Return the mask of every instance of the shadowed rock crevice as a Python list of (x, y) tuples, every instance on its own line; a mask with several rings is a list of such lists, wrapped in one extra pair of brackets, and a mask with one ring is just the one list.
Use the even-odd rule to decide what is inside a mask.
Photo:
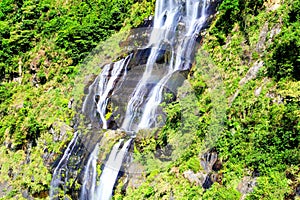
[(189, 182), (197, 186), (201, 186), (205, 189), (209, 189), (215, 181), (221, 184), (222, 184), (222, 174), (217, 172), (222, 168), (222, 163), (218, 158), (218, 153), (213, 149), (201, 155), (200, 160), (200, 164), (203, 170), (196, 173), (195, 173), (191, 170), (185, 171), (183, 174), (184, 177), (189, 180)]

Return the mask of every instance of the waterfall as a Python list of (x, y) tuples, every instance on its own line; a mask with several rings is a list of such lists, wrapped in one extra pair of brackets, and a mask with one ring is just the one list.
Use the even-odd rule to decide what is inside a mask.
[(90, 156), (86, 165), (84, 173), (84, 181), (82, 185), (82, 189), (81, 196), (80, 196), (82, 200), (85, 199), (89, 200), (90, 199), (94, 199), (94, 195), (96, 186), (95, 187), (97, 173), (96, 168), (97, 157), (99, 150), (99, 148), (97, 144)]
[[(55, 169), (53, 173), (53, 177), (51, 183), (50, 194), (50, 198), (52, 199), (57, 198), (58, 192), (58, 187), (66, 182), (62, 181), (63, 173), (67, 173), (68, 171), (66, 165), (72, 153), (78, 139), (78, 134), (76, 131), (72, 139), (68, 145), (63, 155)], [(66, 179), (67, 179), (67, 177), (63, 177)]]
[[(154, 28), (150, 37), (149, 47), (152, 47), (150, 55), (146, 65), (146, 69), (133, 94), (129, 102), (127, 107), (125, 119), (122, 125), (122, 129), (130, 131), (137, 131), (140, 129), (148, 128), (156, 125), (156, 119), (157, 109), (162, 100), (163, 94), (163, 90), (166, 84), (175, 72), (180, 71), (189, 70), (193, 57), (193, 52), (196, 44), (196, 40), (200, 31), (206, 23), (207, 15), (206, 13), (207, 5), (206, 1), (195, 0), (191, 1), (186, 1), (184, 9), (182, 2), (173, 0), (165, 1), (159, 0), (161, 1), (156, 1), (156, 11), (154, 24)], [(153, 77), (152, 74), (155, 63), (162, 49), (166, 48), (167, 44), (170, 49), (171, 57), (167, 65), (167, 72), (149, 93), (145, 93), (147, 83), (152, 81)], [(176, 29), (181, 20), (184, 24), (186, 29), (182, 38), (176, 37)], [(140, 99), (146, 99), (146, 102), (141, 102)], [(177, 47), (176, 43), (179, 39), (179, 44)], [(186, 11), (186, 13), (182, 13), (182, 9)], [(148, 94), (148, 98), (144, 97)], [(134, 123), (138, 120), (138, 124)]]
[(100, 200), (110, 199), (112, 194), (113, 188), (122, 164), (125, 156), (132, 141), (132, 139), (129, 139), (124, 143), (122, 148), (120, 150), (120, 145), (125, 141), (121, 140), (115, 144), (105, 165), (105, 167), (101, 175), (100, 182), (99, 186), (97, 186), (96, 194), (96, 198), (94, 199), (102, 199)]
[[(97, 114), (99, 114), (103, 125), (102, 126), (103, 130), (108, 128), (107, 119), (107, 109), (110, 98), (117, 86), (122, 83), (122, 82), (126, 76), (128, 64), (133, 54), (130, 55), (114, 63), (108, 64), (104, 66), (101, 73), (89, 87), (89, 93), (85, 100), (83, 104), (82, 112), (92, 120), (90, 121), (97, 121)], [(97, 105), (96, 112), (94, 112), (93, 102)]]
[[(112, 97), (116, 95), (116, 90), (121, 87), (126, 87), (128, 76), (130, 66), (139, 51), (149, 51), (143, 72), (132, 90), (131, 95), (124, 99), (129, 99), (124, 106), (124, 112), (120, 119), (119, 127), (127, 133), (135, 134), (140, 130), (158, 126), (160, 123), (159, 114), (164, 92), (169, 82), (178, 72), (187, 71), (191, 68), (199, 37), (200, 31), (206, 27), (211, 1), (207, 0), (157, 0), (156, 4), (153, 28), (149, 38), (148, 46), (138, 50), (137, 54), (131, 53), (126, 57), (115, 62), (104, 66), (101, 73), (96, 77), (94, 81), (89, 87), (89, 92), (84, 101), (82, 108), (82, 113), (89, 119), (91, 123), (100, 124), (101, 129), (109, 129), (113, 126), (109, 122), (114, 120), (110, 113), (114, 112), (108, 108)], [(105, 164), (102, 164), (102, 172), (99, 180), (96, 168), (99, 151), (99, 143), (91, 153), (84, 169), (80, 199), (107, 200), (112, 197), (114, 187), (124, 159), (128, 153), (130, 147), (134, 141), (133, 137), (125, 139), (120, 139), (113, 147)], [(66, 162), (68, 158), (69, 150), (74, 142), (71, 141), (55, 172), (53, 181), (59, 181), (57, 170), (62, 163)], [(157, 61), (164, 58), (163, 67), (161, 68)]]

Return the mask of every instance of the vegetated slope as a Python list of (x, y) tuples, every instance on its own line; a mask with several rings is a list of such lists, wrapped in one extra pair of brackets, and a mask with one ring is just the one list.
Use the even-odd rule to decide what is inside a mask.
[[(135, 199), (281, 199), (292, 199), (299, 198), (300, 182), (300, 153), (299, 149), (300, 135), (300, 82), (299, 77), (300, 71), (300, 5), (299, 1), (253, 1), (225, 0), (220, 6), (216, 18), (206, 34), (197, 58), (197, 63), (190, 75), (190, 80), (197, 98), (191, 97), (185, 92), (185, 99), (177, 101), (165, 107), (169, 117), (166, 126), (158, 133), (140, 139), (140, 145), (136, 147), (137, 160), (145, 164), (140, 166), (140, 171), (145, 171), (136, 177), (135, 183), (129, 184), (125, 193), (121, 183), (117, 190), (116, 198)], [(164, 152), (163, 147), (184, 136), (182, 129), (189, 130), (188, 138), (191, 142), (187, 148), (181, 149), (181, 157), (175, 161), (163, 165), (161, 159), (155, 159), (157, 150)], [(218, 159), (213, 161), (202, 155), (213, 155), (214, 151), (218, 153)], [(203, 164), (206, 160), (212, 166), (212, 170), (203, 169)], [(209, 179), (203, 180), (205, 173), (209, 173)], [(213, 145), (209, 142), (208, 137), (212, 137)], [(215, 147), (209, 151), (206, 147)], [(185, 120), (182, 124), (183, 114)], [(226, 116), (222, 113), (225, 109)], [(193, 110), (196, 104), (197, 110)], [(203, 189), (211, 186), (210, 189)]]
[[(243, 177), (252, 175), (256, 181), (253, 191), (247, 198), (252, 199), (292, 199), (299, 190), (299, 175), (300, 153), (299, 148), (300, 134), (300, 95), (299, 91), (300, 87), (300, 42), (299, 38), (300, 34), (300, 4), (296, 1), (285, 1), (283, 5), (278, 1), (258, 1), (254, 2), (224, 1), (220, 9), (220, 14), (215, 25), (210, 30), (204, 47), (209, 52), (216, 64), (226, 74), (223, 79), (226, 90), (226, 95), (229, 99), (229, 106), (226, 119), (224, 132), (217, 142), (216, 146), (220, 156), (224, 161), (223, 175), (224, 179), (223, 186), (233, 188), (237, 186), (233, 185)], [(216, 184), (208, 194), (212, 194), (220, 188)]]
[[(169, 117), (166, 126), (153, 136), (137, 138), (139, 144), (136, 149), (136, 154), (143, 158), (149, 158), (143, 167), (146, 172), (142, 173), (137, 184), (130, 184), (124, 192), (121, 182), (117, 188), (115, 198), (134, 199), (164, 199), (172, 197), (176, 199), (237, 199), (241, 197), (251, 199), (293, 199), (299, 191), (299, 133), (300, 125), (299, 100), (300, 96), (299, 69), (299, 30), (299, 2), (294, 0), (280, 1), (225, 1), (220, 5), (220, 11), (205, 37), (201, 54), (197, 57), (198, 63), (190, 74), (190, 80), (196, 96), (189, 97), (183, 88), (186, 98), (165, 106)], [(130, 12), (133, 1), (85, 1), (15, 1), (5, 0), (0, 2), (0, 74), (1, 78), (0, 93), (0, 140), (1, 144), (0, 173), (0, 197), (11, 198), (47, 197), (51, 178), (51, 164), (65, 146), (72, 133), (72, 118), (74, 114), (68, 107), (75, 76), (83, 59), (93, 47), (123, 26), (138, 26), (153, 10), (153, 2), (142, 1), (134, 4)], [(218, 161), (223, 165), (220, 170), (209, 172), (217, 177), (211, 188), (206, 190), (201, 187), (201, 157), (206, 136), (215, 132), (219, 135), (214, 147), (218, 154)], [(174, 162), (167, 163), (160, 168), (160, 160), (153, 159), (152, 153), (172, 142), (172, 138), (180, 138), (179, 131), (187, 128), (191, 134), (186, 135), (191, 142), (187, 148), (179, 149), (181, 157)], [(214, 123), (215, 111), (225, 112), (226, 116), (221, 115)], [(215, 77), (219, 80), (216, 89), (211, 78)], [(212, 71), (202, 70), (214, 65)], [(181, 124), (182, 115), (185, 119), (186, 124)], [(122, 24), (127, 16), (126, 24)], [(219, 126), (209, 126), (215, 123)]]
[[(43, 198), (48, 196), (51, 177), (52, 164), (62, 152), (73, 133), (73, 121), (74, 111), (69, 108), (76, 75), (84, 59), (94, 47), (114, 33), (119, 31), (123, 27), (135, 26), (143, 21), (143, 17), (139, 17), (138, 13), (142, 12), (148, 16), (153, 9), (153, 2), (136, 2), (132, 0), (110, 1), (95, 0), (79, 1), (41, 0), (43, 1), (29, 0), (24, 1), (4, 0), (0, 2), (0, 127), (0, 170), (0, 198), (9, 199), (15, 199), (35, 197)], [(137, 7), (142, 8), (137, 12)]]

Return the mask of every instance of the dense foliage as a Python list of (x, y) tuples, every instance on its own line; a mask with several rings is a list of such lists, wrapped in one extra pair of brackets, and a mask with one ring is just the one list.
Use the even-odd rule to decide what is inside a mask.
[(64, 149), (66, 142), (72, 134), (72, 120), (74, 112), (68, 108), (68, 103), (71, 97), (74, 84), (74, 78), (78, 71), (80, 64), (92, 49), (101, 41), (105, 40), (112, 34), (120, 30), (124, 25), (125, 18), (130, 23), (130, 10), (135, 1), (131, 0), (120, 0), (106, 1), (100, 0), (76, 1), (44, 0), (40, 1), (32, 0), (19, 1), (9, 0), (2, 0), (0, 4), (0, 116), (0, 141), (1, 147), (0, 170), (0, 198), (5, 194), (7, 198), (18, 199), (25, 196), (35, 196), (44, 197), (48, 192), (51, 179), (51, 165), (56, 157)]
[[(1, 8), (0, 16), (1, 24), (1, 30), (0, 34), (2, 51), (0, 55), (1, 67), (0, 71), (1, 75), (1, 80), (5, 78), (10, 80), (18, 75), (18, 62), (25, 63), (21, 66), (23, 71), (31, 70), (36, 71), (33, 68), (39, 67), (41, 71), (39, 75), (48, 77), (45, 71), (51, 66), (44, 65), (40, 66), (34, 66), (42, 63), (28, 63), (30, 55), (26, 54), (40, 44), (39, 51), (47, 46), (41, 45), (48, 41), (54, 44), (54, 50), (59, 52), (63, 51), (66, 55), (66, 58), (70, 58), (73, 66), (77, 65), (87, 54), (91, 49), (97, 45), (100, 40), (104, 40), (112, 33), (118, 30), (123, 26), (123, 22), (129, 14), (129, 9), (133, 2), (129, 0), (123, 1), (72, 1), (68, 3), (64, 3), (64, 1), (36, 1), (32, 0), (26, 1), (2, 1), (0, 6)], [(49, 55), (48, 62), (52, 61), (57, 62), (60, 58), (53, 58)]]
[[(160, 129), (141, 133), (136, 139), (135, 158), (142, 166), (141, 180), (137, 187), (129, 186), (125, 192), (121, 178), (116, 190), (114, 199), (240, 199), (290, 199), (299, 198), (300, 173), (300, 84), (299, 80), (300, 68), (300, 1), (290, 0), (282, 2), (276, 1), (224, 0), (211, 26), (207, 31), (197, 58), (196, 63), (189, 75), (190, 85), (185, 85), (178, 91), (183, 98), (163, 106), (168, 116), (166, 125)], [(65, 147), (73, 132), (72, 128), (74, 111), (67, 107), (74, 88), (74, 79), (83, 60), (96, 45), (124, 27), (126, 29), (139, 26), (143, 20), (154, 12), (154, 0), (114, 0), (110, 1), (98, 0), (77, 1), (47, 0), (28, 0), (24, 1), (2, 0), (0, 4), (0, 94), (0, 198), (9, 199), (19, 199), (32, 197), (47, 198), (51, 179), (52, 164)], [(219, 177), (209, 189), (190, 181), (184, 174), (190, 170), (192, 174), (202, 173), (201, 156), (211, 148), (218, 153), (218, 162), (223, 163), (220, 169), (209, 172)], [(238, 189), (245, 176), (256, 182), (254, 188), (245, 196)], [(173, 161), (168, 160), (168, 146), (172, 146), (177, 156)], [(263, 63), (255, 75), (249, 76), (251, 69), (259, 63)]]
[[(124, 198), (153, 199), (167, 199), (171, 198), (186, 199), (288, 199), (299, 198), (300, 173), (300, 127), (299, 58), (300, 46), (299, 3), (291, 0), (280, 4), (276, 1), (254, 1), (224, 0), (219, 8), (219, 13), (206, 35), (201, 49), (198, 54), (196, 65), (189, 76), (196, 98), (186, 97), (167, 106), (168, 120), (166, 126), (161, 130), (160, 137), (146, 145), (155, 145), (150, 149), (142, 149), (143, 156), (150, 160), (161, 147), (161, 143), (172, 145), (173, 139), (182, 137), (181, 131), (187, 126), (191, 133), (188, 137), (191, 142), (187, 148), (181, 149), (181, 157), (174, 162), (163, 165), (158, 161), (159, 165), (153, 161), (145, 164), (146, 169), (153, 169), (146, 172), (146, 181), (137, 190), (127, 192)], [(215, 182), (209, 190), (201, 189), (201, 185), (195, 188), (195, 182), (191, 181), (188, 187), (184, 173), (191, 169), (196, 177), (198, 173), (204, 173), (198, 163), (202, 160), (201, 156), (207, 151), (207, 145), (216, 149), (223, 166), (216, 176), (221, 176), (221, 180)], [(197, 109), (190, 110), (182, 122), (182, 116), (185, 110), (196, 105)], [(245, 184), (249, 191), (245, 194)], [(153, 152), (153, 156), (148, 156), (149, 152)], [(252, 72), (257, 67), (257, 73)], [(223, 112), (225, 108), (225, 118)]]

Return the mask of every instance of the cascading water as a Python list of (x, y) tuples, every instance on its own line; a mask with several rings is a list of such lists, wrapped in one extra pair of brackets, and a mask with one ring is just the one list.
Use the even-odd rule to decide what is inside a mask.
[[(101, 73), (95, 80), (92, 85), (90, 85), (89, 89), (89, 93), (84, 102), (82, 112), (89, 117), (92, 121), (96, 118), (95, 114), (99, 114), (103, 125), (102, 128), (107, 129), (108, 128), (107, 119), (107, 108), (109, 101), (111, 95), (113, 95), (113, 91), (116, 89), (117, 85), (120, 85), (126, 76), (127, 70), (126, 68), (132, 56), (131, 53), (129, 56), (114, 63), (105, 65)], [(90, 105), (94, 105), (93, 102), (97, 105), (97, 112), (93, 112), (94, 107)]]
[(95, 188), (96, 179), (97, 173), (96, 169), (97, 157), (99, 149), (98, 145), (96, 145), (88, 160), (88, 162), (85, 167), (84, 176), (84, 181), (82, 185), (82, 188), (81, 199), (92, 199), (94, 198)]
[[(145, 66), (144, 72), (140, 77), (131, 94), (128, 98), (128, 102), (118, 127), (131, 135), (136, 133), (141, 129), (145, 129), (157, 126), (160, 122), (158, 115), (160, 111), (159, 106), (162, 103), (164, 90), (169, 81), (176, 73), (189, 70), (193, 62), (195, 48), (200, 31), (207, 25), (208, 12), (211, 1), (207, 0), (157, 0), (153, 26), (148, 45), (143, 49), (150, 49)], [(105, 65), (101, 73), (89, 87), (89, 94), (87, 95), (83, 104), (82, 113), (93, 123), (99, 124), (100, 119), (103, 129), (109, 129), (110, 127), (111, 114), (112, 111), (107, 108), (118, 87), (126, 87), (126, 83), (128, 76), (128, 67), (134, 57), (134, 53), (130, 53), (128, 56), (114, 63)], [(123, 162), (133, 141), (133, 137), (126, 140), (122, 139), (113, 146), (107, 161), (103, 166), (103, 169), (99, 180), (97, 182), (97, 156), (99, 152), (99, 144), (97, 143), (88, 160), (85, 166), (83, 180), (81, 190), (80, 199), (88, 199), (103, 200), (110, 199), (113, 193), (113, 189)], [(158, 67), (157, 62), (162, 56), (164, 53), (164, 68), (157, 72)], [(55, 170), (53, 182), (59, 181), (57, 173), (60, 163)], [(68, 158), (67, 150), (61, 161), (65, 163)], [(72, 140), (68, 148), (71, 148)]]
[[(67, 148), (64, 153), (58, 164), (53, 173), (53, 177), (51, 182), (50, 197), (55, 199), (58, 193), (58, 191), (57, 190), (59, 185), (60, 185), (63, 183), (62, 178), (63, 171), (68, 171), (66, 165), (68, 161), (68, 160), (72, 153), (78, 139), (78, 135), (76, 131), (73, 138), (68, 145)], [(64, 172), (66, 173), (68, 172)]]
[[(140, 129), (148, 128), (155, 125), (155, 116), (157, 112), (156, 109), (162, 101), (164, 87), (173, 74), (178, 71), (183, 71), (189, 69), (193, 56), (196, 40), (200, 31), (205, 23), (207, 18), (206, 9), (206, 1), (185, 1), (185, 8), (183, 2), (178, 2), (173, 0), (167, 1), (156, 1), (156, 11), (153, 31), (150, 37), (149, 47), (152, 47), (150, 55), (146, 65), (146, 69), (129, 102), (127, 107), (125, 119), (122, 125), (123, 130), (137, 131)], [(161, 52), (161, 50), (166, 48), (166, 44), (170, 49), (171, 57), (167, 64), (167, 70), (165, 74), (155, 86), (149, 94), (145, 93), (147, 83), (152, 81), (153, 78), (152, 74), (153, 68)], [(186, 29), (178, 46), (176, 44), (180, 38), (176, 37), (176, 30), (179, 22), (183, 22)], [(144, 98), (145, 94), (149, 96), (144, 103), (139, 101)], [(132, 124), (137, 121), (140, 123)], [(136, 115), (141, 112), (140, 116)], [(136, 120), (137, 117), (141, 119)], [(184, 9), (187, 12), (183, 12)]]
[(132, 139), (129, 139), (124, 143), (122, 148), (119, 150), (120, 147), (124, 140), (120, 140), (117, 144), (114, 145), (104, 169), (101, 175), (100, 182), (99, 186), (97, 186), (96, 194), (94, 199), (110, 199), (111, 197), (113, 188), (122, 164), (125, 156), (132, 141)]

